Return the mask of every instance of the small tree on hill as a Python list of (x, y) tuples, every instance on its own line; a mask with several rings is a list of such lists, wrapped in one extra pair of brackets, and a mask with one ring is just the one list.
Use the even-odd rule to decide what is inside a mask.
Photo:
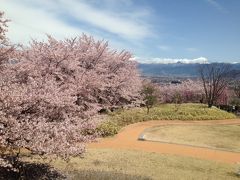
[(157, 102), (157, 97), (156, 93), (157, 89), (156, 88), (153, 84), (149, 83), (148, 83), (144, 85), (143, 84), (142, 96), (143, 94), (143, 99), (147, 108), (147, 114), (149, 114), (150, 108), (152, 108)]
[(175, 106), (175, 110), (178, 111), (180, 106), (182, 102), (182, 97), (180, 93), (179, 92), (175, 92), (173, 96), (173, 98)]

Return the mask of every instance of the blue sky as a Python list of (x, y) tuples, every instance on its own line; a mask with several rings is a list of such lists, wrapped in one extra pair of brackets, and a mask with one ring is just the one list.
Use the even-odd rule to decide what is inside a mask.
[(14, 42), (26, 44), (31, 38), (42, 40), (46, 38), (46, 33), (58, 39), (62, 39), (66, 37), (73, 37), (85, 33), (93, 36), (98, 39), (107, 39), (112, 47), (120, 50), (125, 49), (133, 53), (136, 60), (142, 62), (160, 62), (165, 63), (181, 61), (186, 63), (207, 61), (214, 62), (240, 62), (240, 0), (20, 0), (0, 0), (0, 4), (1, 10), (5, 12), (7, 17), (12, 20), (9, 24), (9, 28), (8, 37)]

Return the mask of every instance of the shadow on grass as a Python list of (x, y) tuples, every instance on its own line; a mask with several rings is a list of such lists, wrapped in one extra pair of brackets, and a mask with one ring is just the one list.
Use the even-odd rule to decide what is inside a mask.
[(70, 178), (74, 180), (150, 180), (153, 178), (142, 176), (136, 175), (132, 175), (116, 172), (109, 171), (91, 170), (81, 170), (77, 171), (74, 171), (70, 173), (69, 174)]
[(61, 179), (65, 179), (65, 177), (59, 172), (55, 170), (48, 165), (39, 163), (32, 163), (22, 162), (18, 162), (18, 167), (20, 167), (21, 171), (21, 173), (18, 172), (6, 167), (0, 167), (0, 180), (16, 180), (20, 179), (27, 180), (48, 180)]
[(228, 172), (228, 174), (227, 172), (228, 176), (233, 177), (238, 177), (240, 180), (240, 172)]

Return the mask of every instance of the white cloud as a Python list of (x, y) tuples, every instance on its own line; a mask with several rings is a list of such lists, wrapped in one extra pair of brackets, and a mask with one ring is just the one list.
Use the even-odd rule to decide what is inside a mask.
[(7, 35), (13, 42), (18, 43), (23, 43), (25, 44), (32, 38), (41, 40), (46, 38), (46, 34), (50, 34), (57, 38), (72, 37), (81, 34), (84, 30), (67, 25), (61, 21), (54, 17), (54, 15), (48, 12), (42, 11), (38, 9), (22, 5), (13, 0), (11, 1), (1, 1), (1, 5), (2, 5), (1, 9), (6, 13), (6, 17), (10, 19), (9, 28)]
[(169, 58), (153, 58), (145, 59), (147, 58), (134, 57), (133, 60), (138, 61), (136, 62), (148, 64), (155, 63), (165, 64), (174, 63), (180, 63), (178, 62), (182, 63), (191, 64), (195, 63), (206, 64), (208, 63), (208, 59), (204, 57), (201, 57), (193, 59), (188, 59), (184, 58), (180, 59), (176, 58), (177, 59)]
[(133, 5), (133, 1), (135, 0), (103, 0), (99, 1), (93, 0), (83, 0), (83, 1), (92, 3), (93, 4), (98, 4), (100, 2), (102, 4), (103, 4), (108, 7), (114, 7), (122, 5), (126, 6), (130, 6)]
[(199, 49), (192, 47), (188, 47), (190, 48), (186, 48), (186, 51), (193, 52), (199, 51), (197, 50)]
[(164, 45), (159, 45), (158, 48), (163, 51), (168, 51), (172, 48), (171, 47)]
[(232, 64), (239, 64), (240, 63), (240, 59), (239, 61), (230, 62), (232, 61), (229, 62)]
[(226, 9), (215, 0), (206, 0), (207, 2), (215, 8), (224, 13), (228, 12), (227, 11)]
[[(26, 0), (19, 1), (17, 0), (0, 0), (1, 4), (1, 10), (5, 12), (7, 17), (12, 21), (9, 24), (9, 31), (7, 35), (13, 42), (22, 43), (26, 44), (31, 38), (42, 40), (46, 38), (46, 34), (50, 34), (57, 38), (62, 39), (66, 37), (71, 37), (79, 35), (83, 33), (91, 34), (98, 38), (103, 37), (109, 37), (108, 39), (112, 42), (116, 41), (117, 37), (123, 38), (129, 41), (134, 40), (141, 40), (151, 35), (151, 31), (148, 23), (142, 20), (144, 16), (148, 16), (147, 12), (134, 11), (130, 13), (129, 11), (115, 12), (117, 11), (101, 8), (97, 8), (96, 4), (90, 3), (92, 1), (64, 0), (53, 1), (45, 0), (38, 1)], [(61, 17), (67, 18), (71, 18), (75, 23), (71, 23)], [(121, 0), (122, 3), (131, 5), (131, 1)], [(115, 2), (112, 0), (105, 0), (104, 4), (108, 1)], [(80, 24), (76, 24), (77, 20)], [(81, 25), (81, 28), (77, 27)], [(135, 18), (140, 17), (142, 18)]]
[[(60, 0), (62, 7), (74, 17), (78, 20), (84, 22), (91, 24), (91, 25), (124, 38), (128, 38), (139, 39), (145, 38), (151, 35), (151, 32), (149, 26), (146, 22), (141, 21), (137, 19), (132, 19), (130, 15), (126, 17), (126, 13), (122, 12), (114, 12), (102, 9), (100, 11), (99, 8), (94, 7), (87, 3), (83, 1), (69, 0), (68, 1), (64, 0)], [(131, 12), (131, 14), (135, 14), (135, 12)]]

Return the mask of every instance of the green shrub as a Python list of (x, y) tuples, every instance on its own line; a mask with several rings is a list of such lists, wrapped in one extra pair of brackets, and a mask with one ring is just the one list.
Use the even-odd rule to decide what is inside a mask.
[(100, 135), (104, 137), (108, 136), (112, 136), (118, 133), (118, 132), (120, 128), (117, 124), (118, 123), (116, 123), (112, 121), (106, 121), (102, 123), (102, 125), (101, 123), (97, 129), (97, 131)]

